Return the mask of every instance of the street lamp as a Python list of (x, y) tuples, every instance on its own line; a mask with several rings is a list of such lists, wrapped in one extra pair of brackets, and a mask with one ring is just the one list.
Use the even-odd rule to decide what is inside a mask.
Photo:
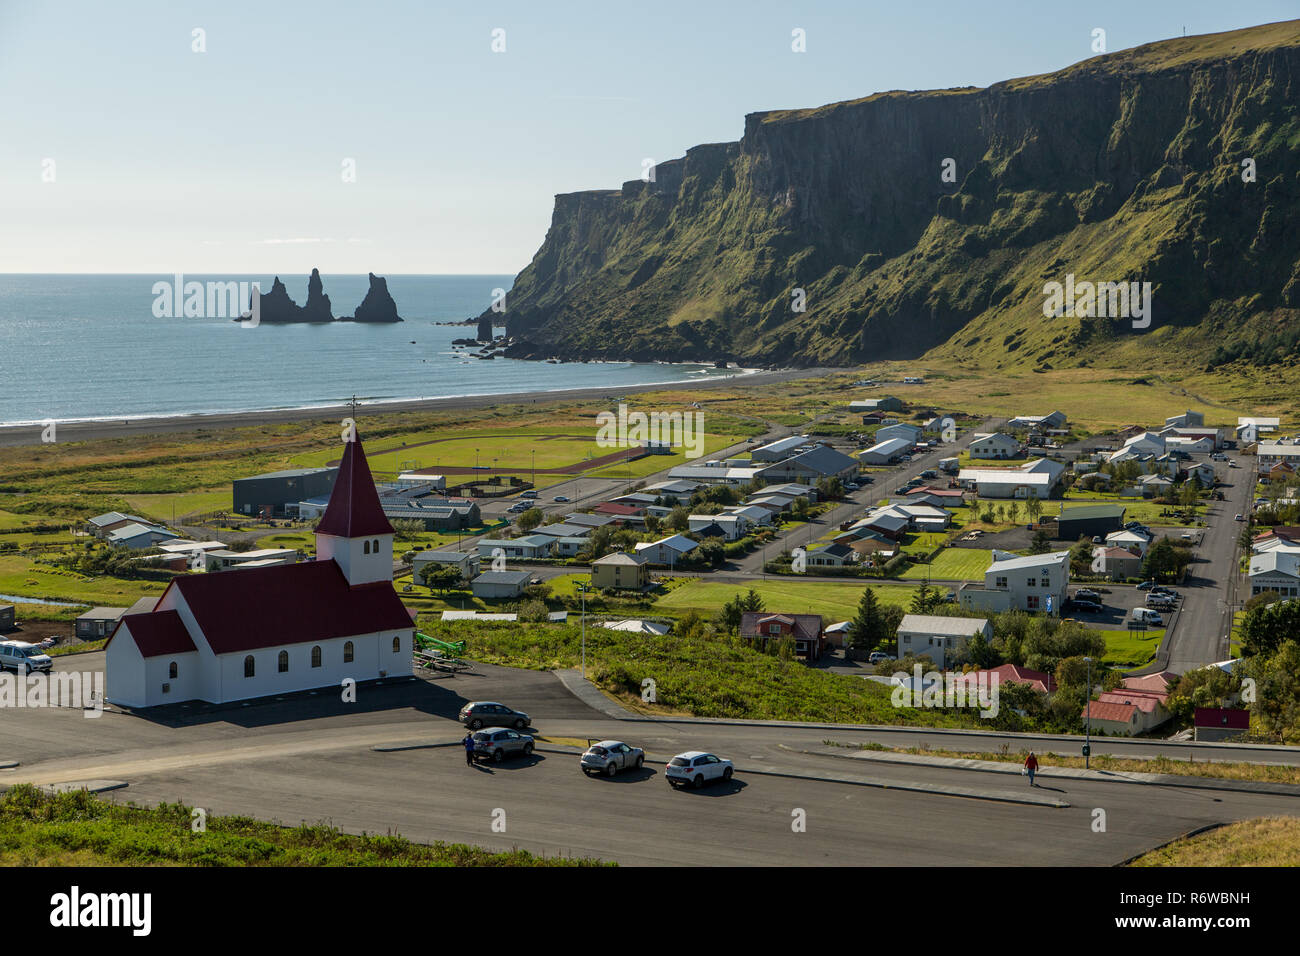
[(1085, 759), (1085, 769), (1089, 769), (1090, 763), (1090, 714), (1091, 692), (1091, 666), (1092, 658), (1085, 655), (1085, 660), (1087, 667), (1086, 701), (1085, 710), (1085, 744), (1083, 748), (1083, 755)]
[(577, 583), (575, 587), (580, 594), (582, 610), (581, 617), (581, 674), (585, 680), (585, 594), (590, 588), (587, 584), (581, 583)]

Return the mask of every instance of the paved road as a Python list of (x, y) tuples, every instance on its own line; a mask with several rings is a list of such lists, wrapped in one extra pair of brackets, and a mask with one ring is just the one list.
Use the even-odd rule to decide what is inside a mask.
[[(413, 839), (465, 841), (490, 847), (597, 856), (630, 864), (1111, 864), (1200, 826), (1253, 816), (1294, 812), (1294, 797), (1046, 778), (1033, 798), (1047, 797), (1070, 805), (1061, 809), (1001, 801), (1030, 793), (1017, 776), (942, 767), (888, 766), (803, 753), (828, 738), (849, 743), (881, 740), (894, 745), (969, 746), (1073, 750), (1078, 738), (992, 738), (972, 733), (941, 735), (911, 728), (855, 730), (667, 721), (619, 722), (579, 701), (551, 674), (479, 665), (478, 674), (361, 688), (359, 704), (346, 705), (329, 693), (224, 709), (184, 708), (149, 719), (113, 712), (88, 721), (76, 710), (7, 711), (3, 758), (22, 761), (16, 770), (0, 771), (0, 780), (50, 783), (108, 777), (130, 784), (112, 798), (146, 803), (180, 800), (216, 813), (244, 813), (289, 824), (326, 820), (350, 832), (396, 830)], [(466, 699), (502, 699), (531, 713), (536, 731), (554, 738), (621, 737), (646, 747), (653, 762), (644, 773), (609, 781), (584, 779), (571, 756), (545, 752), (504, 766), (470, 770), (455, 747), (380, 752), (372, 748), (452, 742), (462, 733), (453, 716)], [(698, 792), (670, 792), (655, 761), (692, 747), (715, 750), (737, 763), (736, 782)], [(1300, 763), (1300, 750), (1181, 747), (1159, 741), (1095, 740), (1096, 752), (1168, 753)], [(1107, 810), (1107, 833), (1091, 829), (1094, 807)], [(806, 811), (807, 831), (791, 831), (795, 810)], [(939, 791), (973, 790), (993, 799), (952, 796)], [(497, 809), (505, 811), (506, 832), (491, 829)], [(77, 667), (102, 666), (102, 655), (85, 655)]]

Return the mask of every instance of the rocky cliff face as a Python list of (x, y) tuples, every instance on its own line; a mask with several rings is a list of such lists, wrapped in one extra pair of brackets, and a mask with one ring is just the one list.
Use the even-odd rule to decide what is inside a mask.
[[(1000, 83), (986, 89), (885, 93), (816, 109), (750, 114), (741, 142), (700, 146), (656, 168), (654, 182), (630, 181), (620, 190), (559, 195), (543, 246), (516, 280), (505, 314), (512, 355), (738, 361), (760, 364), (850, 364), (927, 352), (1000, 364), (1081, 364), (1109, 350), (1173, 342), (1203, 353), (1226, 336), (1247, 336), (1300, 320), (1300, 229), (1300, 173), (1294, 160), (1300, 139), (1300, 20), (1225, 34), (1171, 40), (1089, 60), (1058, 73)], [(1044, 318), (1045, 284), (1070, 275), (1079, 281), (1152, 282), (1153, 318), (1148, 328), (1085, 314)], [(1245, 161), (1253, 162), (1254, 181), (1244, 181)]]

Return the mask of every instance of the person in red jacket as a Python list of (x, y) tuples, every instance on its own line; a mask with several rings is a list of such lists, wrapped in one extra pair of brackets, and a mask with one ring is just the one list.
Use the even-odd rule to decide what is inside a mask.
[(1034, 778), (1036, 770), (1038, 769), (1038, 762), (1033, 752), (1031, 750), (1024, 764), (1029, 778), (1029, 786), (1035, 786)]

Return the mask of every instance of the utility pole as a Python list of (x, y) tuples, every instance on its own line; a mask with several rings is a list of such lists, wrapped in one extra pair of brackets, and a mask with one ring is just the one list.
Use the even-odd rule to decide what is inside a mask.
[(1087, 665), (1086, 705), (1085, 706), (1085, 744), (1083, 748), (1083, 755), (1085, 759), (1085, 769), (1089, 769), (1090, 765), (1090, 715), (1091, 693), (1091, 666), (1092, 658), (1085, 655), (1084, 659)]
[(589, 588), (588, 584), (582, 583), (577, 583), (576, 588), (580, 594), (582, 611), (581, 614), (581, 671), (579, 671), (585, 680), (585, 595)]

